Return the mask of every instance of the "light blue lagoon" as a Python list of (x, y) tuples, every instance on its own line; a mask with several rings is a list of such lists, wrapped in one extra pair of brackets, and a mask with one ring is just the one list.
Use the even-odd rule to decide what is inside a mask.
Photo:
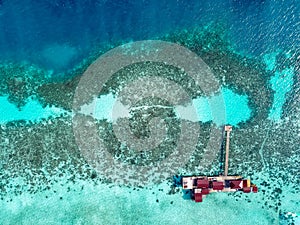
[[(241, 122), (246, 121), (250, 118), (251, 114), (251, 110), (248, 105), (248, 97), (245, 95), (240, 95), (227, 88), (222, 88), (221, 92), (213, 96), (207, 97), (198, 97), (192, 101), (193, 106), (182, 107), (180, 106), (175, 107), (176, 110), (179, 111), (178, 116), (188, 120), (205, 122), (212, 121), (218, 125), (227, 124), (236, 125)], [(113, 108), (116, 103), (116, 98), (111, 94), (103, 95), (90, 105), (83, 108), (84, 113), (87, 114), (93, 113), (94, 117), (98, 119), (106, 119), (110, 121), (113, 121), (112, 111), (116, 109)], [(123, 108), (117, 107), (118, 112), (113, 112), (125, 116), (125, 115), (129, 116), (129, 110), (125, 107)], [(196, 117), (192, 115), (194, 110), (196, 113)]]
[[(286, 94), (292, 89), (293, 85), (294, 68), (287, 68), (283, 70), (282, 71), (276, 70), (270, 81), (272, 89), (274, 90), (274, 99), (272, 107), (269, 114), (269, 119), (273, 120), (274, 121), (279, 121), (281, 117), (282, 112), (282, 108), (286, 100)], [(266, 65), (266, 70), (271, 71), (275, 70), (276, 62), (276, 57), (279, 53), (279, 50), (278, 52), (274, 52), (269, 54), (267, 54), (263, 57)]]
[(43, 118), (48, 118), (51, 116), (58, 116), (64, 113), (66, 111), (65, 110), (55, 107), (50, 107), (48, 106), (44, 108), (42, 106), (37, 100), (30, 99), (26, 104), (26, 105), (19, 109), (15, 105), (10, 102), (9, 101), (7, 96), (0, 96), (0, 106), (1, 104), (0, 113), (0, 124), (6, 123), (12, 121), (20, 120), (31, 121), (38, 121), (42, 119)]

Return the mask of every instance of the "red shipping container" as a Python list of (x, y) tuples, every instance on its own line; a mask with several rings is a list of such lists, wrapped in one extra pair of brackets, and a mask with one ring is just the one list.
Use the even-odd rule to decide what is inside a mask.
[(208, 188), (209, 186), (209, 181), (206, 179), (198, 179), (197, 182), (197, 188)]
[(202, 194), (200, 193), (195, 193), (195, 202), (202, 202)]

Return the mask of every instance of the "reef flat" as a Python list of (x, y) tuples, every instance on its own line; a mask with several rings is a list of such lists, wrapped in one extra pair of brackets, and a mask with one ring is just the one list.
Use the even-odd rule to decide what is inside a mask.
[[(224, 202), (234, 200), (253, 207), (263, 208), (267, 216), (282, 215), (291, 210), (296, 211), (300, 201), (296, 194), (299, 190), (298, 185), (300, 181), (299, 170), (300, 155), (299, 142), (300, 116), (298, 79), (296, 75), (294, 87), (288, 94), (280, 123), (267, 119), (275, 96), (270, 83), (272, 73), (260, 59), (247, 58), (234, 51), (226, 37), (225, 31), (219, 26), (208, 26), (191, 30), (179, 31), (165, 36), (160, 39), (181, 44), (196, 53), (207, 63), (222, 86), (248, 96), (252, 113), (250, 118), (234, 127), (231, 138), (230, 165), (229, 173), (250, 177), (260, 190), (258, 197), (236, 193), (229, 196)], [(57, 193), (57, 186), (61, 186), (69, 192), (73, 192), (73, 187), (82, 187), (88, 183), (101, 187), (117, 188), (110, 178), (97, 173), (86, 161), (76, 144), (71, 116), (65, 115), (60, 117), (45, 119), (38, 123), (27, 121), (15, 121), (0, 125), (1, 170), (0, 177), (1, 201), (5, 204), (14, 201), (17, 197), (29, 193), (35, 196), (46, 191)], [(86, 68), (103, 50), (99, 51), (95, 55), (74, 69), (67, 80), (51, 80), (47, 73), (32, 67), (11, 65), (1, 66), (1, 74), (5, 74), (0, 87), (1, 95), (10, 95), (9, 100), (21, 108), (26, 103), (26, 99), (33, 95), (45, 106), (52, 105), (71, 111), (74, 93), (83, 72)], [(156, 98), (141, 101), (132, 114), (130, 127), (136, 136), (149, 137), (148, 122), (159, 115), (166, 122), (168, 139), (152, 151), (139, 152), (133, 151), (119, 142), (113, 132), (112, 123), (106, 120), (92, 120), (96, 123), (99, 134), (103, 136), (107, 147), (114, 158), (127, 164), (138, 165), (148, 165), (167, 158), (176, 144), (180, 125), (173, 108), (166, 102)], [(108, 81), (100, 94), (112, 93), (116, 95), (128, 82), (141, 77), (158, 75), (170, 79), (181, 86), (193, 98), (203, 96), (203, 92), (179, 69), (159, 63), (146, 62), (132, 65), (121, 70)], [(210, 133), (222, 129), (211, 122), (205, 123), (198, 122), (201, 132), (197, 141), (196, 149), (177, 175), (194, 174), (203, 174), (210, 175), (219, 173), (219, 150), (209, 145)], [(181, 194), (171, 178), (163, 175), (159, 178), (164, 188), (163, 192), (175, 195), (170, 204), (182, 204)], [(142, 189), (157, 195), (157, 205), (161, 198), (169, 198), (161, 194), (157, 184)], [(129, 186), (117, 191), (132, 192), (138, 195), (137, 190), (142, 188)], [(149, 108), (145, 110), (137, 107), (144, 105), (165, 105), (165, 108)], [(287, 189), (295, 194), (294, 202), (290, 203)], [(221, 200), (213, 198), (209, 204), (213, 204)], [(274, 224), (275, 219), (267, 218)], [(126, 201), (122, 203), (125, 208)], [(214, 142), (220, 142), (217, 138)], [(74, 192), (79, 190), (74, 188)]]

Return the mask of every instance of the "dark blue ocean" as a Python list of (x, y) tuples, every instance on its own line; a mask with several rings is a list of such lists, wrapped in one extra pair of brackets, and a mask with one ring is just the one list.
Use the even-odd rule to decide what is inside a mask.
[[(133, 1), (127, 0), (122, 1), (86, 0), (81, 1), (71, 0), (35, 1), (25, 0), (21, 1), (9, 0), (2, 0), (0, 7), (0, 60), (26, 61), (37, 64), (48, 69), (63, 71), (73, 66), (87, 56), (97, 43), (107, 43), (121, 41), (130, 41), (154, 39), (161, 35), (175, 30), (204, 25), (210, 22), (221, 22), (230, 31), (231, 39), (238, 51), (255, 56), (281, 49), (286, 50), (298, 48), (300, 40), (299, 33), (299, 17), (300, 13), (297, 0), (281, 1), (270, 0), (262, 1), (247, 1), (237, 0), (223, 1), (219, 0), (207, 1), (160, 0), (156, 1)], [(62, 58), (67, 63), (63, 63), (51, 58), (51, 53), (42, 53), (51, 45), (63, 46), (67, 47)], [(52, 53), (54, 58), (56, 54)]]

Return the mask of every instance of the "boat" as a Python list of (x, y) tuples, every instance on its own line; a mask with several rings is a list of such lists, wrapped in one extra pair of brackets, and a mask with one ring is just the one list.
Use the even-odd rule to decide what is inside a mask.
[(232, 192), (241, 191), (245, 193), (251, 193), (249, 192), (258, 193), (258, 187), (251, 183), (250, 179), (245, 179), (241, 176), (232, 176), (228, 175), (228, 167), (229, 151), (230, 133), (232, 130), (232, 126), (226, 125), (228, 126), (224, 126), (224, 130), (227, 134), (226, 141), (226, 146), (225, 165), (224, 174), (220, 174), (217, 176), (182, 176), (182, 187), (183, 191), (187, 191), (190, 195), (191, 199), (192, 199), (196, 202), (202, 202), (204, 197), (212, 193), (219, 192)]

